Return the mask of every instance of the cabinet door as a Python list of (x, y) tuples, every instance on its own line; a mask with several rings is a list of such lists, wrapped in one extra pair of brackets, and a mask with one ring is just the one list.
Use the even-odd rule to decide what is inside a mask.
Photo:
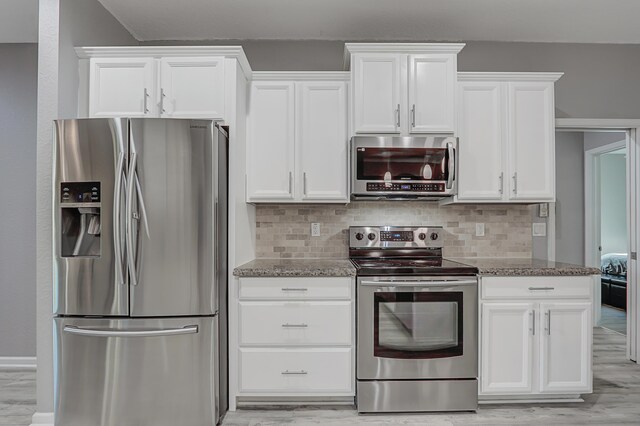
[(504, 191), (503, 155), (504, 143), (504, 118), (503, 84), (499, 82), (459, 82), (458, 121), (459, 150), (458, 200), (502, 200)]
[(591, 366), (592, 360), (592, 342), (591, 303), (585, 302), (581, 303), (544, 303), (540, 305), (543, 326), (541, 331), (540, 366), (540, 391), (544, 393), (591, 392), (592, 388)]
[(348, 164), (347, 105), (346, 82), (305, 82), (298, 83), (297, 90), (298, 96), (296, 125), (297, 129), (297, 143), (299, 164), (297, 181), (302, 183), (299, 187), (299, 197), (303, 200), (322, 200), (347, 202)]
[(401, 102), (400, 55), (394, 54), (382, 54), (374, 55), (365, 54), (361, 55), (354, 55), (353, 66), (353, 84), (354, 132), (359, 133), (400, 133), (400, 114), (406, 114), (406, 111), (401, 111)]
[(163, 117), (224, 119), (224, 57), (177, 57), (175, 58), (161, 58), (160, 63), (160, 112)]
[(481, 364), (480, 379), (481, 383), (480, 392), (484, 394), (498, 394), (531, 393), (533, 389), (532, 379), (534, 346), (535, 320), (534, 303), (529, 303), (506, 302), (504, 303), (482, 303), (481, 336)]
[(508, 82), (509, 104), (509, 129), (508, 134), (510, 153), (509, 169), (510, 199), (534, 201), (553, 201), (555, 197), (555, 137), (553, 83), (543, 82)]
[(249, 103), (247, 161), (247, 179), (248, 201), (291, 201), (294, 196), (294, 134), (295, 130), (294, 117), (294, 82), (256, 82), (252, 84)]
[(454, 133), (454, 118), (457, 75), (456, 74), (456, 55), (433, 55), (409, 55), (408, 60), (409, 77), (408, 82), (409, 112), (409, 133)]
[(91, 58), (89, 63), (90, 71), (89, 84), (90, 88), (89, 113), (90, 117), (140, 117), (157, 115), (156, 98), (156, 66), (154, 58)]

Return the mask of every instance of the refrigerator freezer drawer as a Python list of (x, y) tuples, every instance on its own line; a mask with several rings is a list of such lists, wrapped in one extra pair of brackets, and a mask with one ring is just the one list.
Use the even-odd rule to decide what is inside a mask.
[(61, 426), (121, 426), (125, 425), (184, 426), (196, 426), (215, 425), (219, 417), (218, 394), (217, 317), (160, 319), (115, 319), (55, 318), (56, 375), (55, 382), (55, 424)]

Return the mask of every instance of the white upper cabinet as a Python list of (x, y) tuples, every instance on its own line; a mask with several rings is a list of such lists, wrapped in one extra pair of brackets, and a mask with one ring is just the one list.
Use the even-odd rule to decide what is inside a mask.
[(454, 133), (455, 101), (457, 77), (457, 54), (432, 55), (409, 55), (408, 60), (409, 75), (408, 84), (409, 114), (409, 133)]
[(154, 117), (195, 118), (225, 120), (225, 61), (231, 58), (238, 59), (241, 68), (251, 71), (241, 47), (142, 47), (126, 46), (122, 47), (77, 47), (76, 51), (80, 59), (79, 116), (98, 117)]
[(353, 131), (357, 134), (398, 134), (403, 135), (428, 133), (451, 134), (455, 132), (455, 113), (457, 73), (457, 55), (465, 44), (371, 43), (347, 43), (346, 50), (347, 67), (351, 66)]
[(175, 57), (175, 58), (160, 58), (160, 112), (163, 117), (190, 118), (201, 118), (222, 119), (224, 115), (225, 96), (224, 73), (224, 57)]
[(509, 172), (511, 189), (510, 194), (510, 199), (528, 201), (548, 200), (552, 202), (555, 198), (555, 142), (554, 97), (553, 82), (523, 82), (508, 82), (509, 112), (509, 131), (510, 151)]
[(458, 194), (454, 201), (465, 202), (546, 202), (555, 200), (555, 145), (554, 82), (561, 77), (562, 73), (458, 73), (458, 102), (457, 111), (459, 146), (459, 167)]
[(136, 117), (152, 116), (158, 113), (154, 102), (156, 89), (156, 64), (154, 58), (142, 58), (91, 58), (89, 65), (90, 70), (89, 83), (89, 116), (94, 117), (111, 117), (115, 116)]
[(353, 66), (354, 103), (354, 129), (356, 133), (400, 133), (401, 98), (400, 55), (392, 54), (364, 54), (356, 55)]
[(293, 82), (280, 81), (274, 82), (260, 81), (252, 83), (249, 103), (247, 161), (247, 196), (249, 201), (289, 201), (294, 199), (294, 165), (295, 153), (294, 149), (295, 137), (295, 97), (294, 92), (295, 86)]
[(268, 202), (345, 203), (349, 201), (348, 184), (348, 144), (347, 73), (263, 73), (255, 72), (250, 95), (248, 121), (247, 172), (247, 201), (255, 203)]
[(298, 84), (297, 91), (298, 96), (297, 121), (297, 143), (299, 157), (298, 182), (302, 181), (302, 185), (297, 187), (301, 193), (297, 196), (303, 200), (330, 200), (343, 201), (348, 199), (348, 166), (347, 103), (346, 82), (302, 82)]
[(498, 82), (470, 82), (464, 81), (459, 83), (458, 119), (459, 155), (458, 200), (502, 200), (504, 191), (503, 152), (506, 147), (504, 137), (505, 132), (504, 127), (505, 121), (503, 107), (503, 98), (504, 94), (503, 85)]

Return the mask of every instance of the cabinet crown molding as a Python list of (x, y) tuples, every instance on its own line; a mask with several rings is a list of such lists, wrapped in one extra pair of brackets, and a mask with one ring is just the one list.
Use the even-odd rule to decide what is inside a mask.
[(308, 71), (281, 71), (276, 72), (266, 71), (254, 71), (252, 74), (252, 80), (255, 81), (350, 81), (350, 72), (338, 71), (326, 71), (322, 72)]
[(346, 43), (344, 51), (344, 69), (348, 71), (350, 68), (351, 54), (358, 53), (385, 53), (408, 54), (458, 54), (464, 47), (465, 43)]
[(149, 57), (158, 58), (163, 57), (180, 57), (203, 56), (220, 56), (237, 59), (243, 72), (250, 79), (253, 72), (243, 49), (241, 46), (98, 46), (96, 47), (76, 47), (75, 50), (78, 58), (82, 59), (97, 58), (106, 58)]
[(457, 72), (458, 81), (529, 81), (554, 82), (560, 79), (565, 74), (562, 72)]

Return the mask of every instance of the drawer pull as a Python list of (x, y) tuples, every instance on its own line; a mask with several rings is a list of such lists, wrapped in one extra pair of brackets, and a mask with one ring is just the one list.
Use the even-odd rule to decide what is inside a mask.
[(528, 289), (531, 291), (542, 291), (553, 290), (556, 288), (552, 287), (529, 287)]
[(309, 290), (306, 288), (282, 288), (282, 291), (295, 291), (304, 292)]
[(282, 327), (285, 328), (307, 328), (308, 326), (308, 325), (303, 323), (301, 324), (291, 324), (285, 323), (287, 324), (282, 324)]
[(308, 373), (308, 372), (304, 370), (296, 371), (292, 371), (286, 370), (281, 373), (283, 375), (307, 375)]

